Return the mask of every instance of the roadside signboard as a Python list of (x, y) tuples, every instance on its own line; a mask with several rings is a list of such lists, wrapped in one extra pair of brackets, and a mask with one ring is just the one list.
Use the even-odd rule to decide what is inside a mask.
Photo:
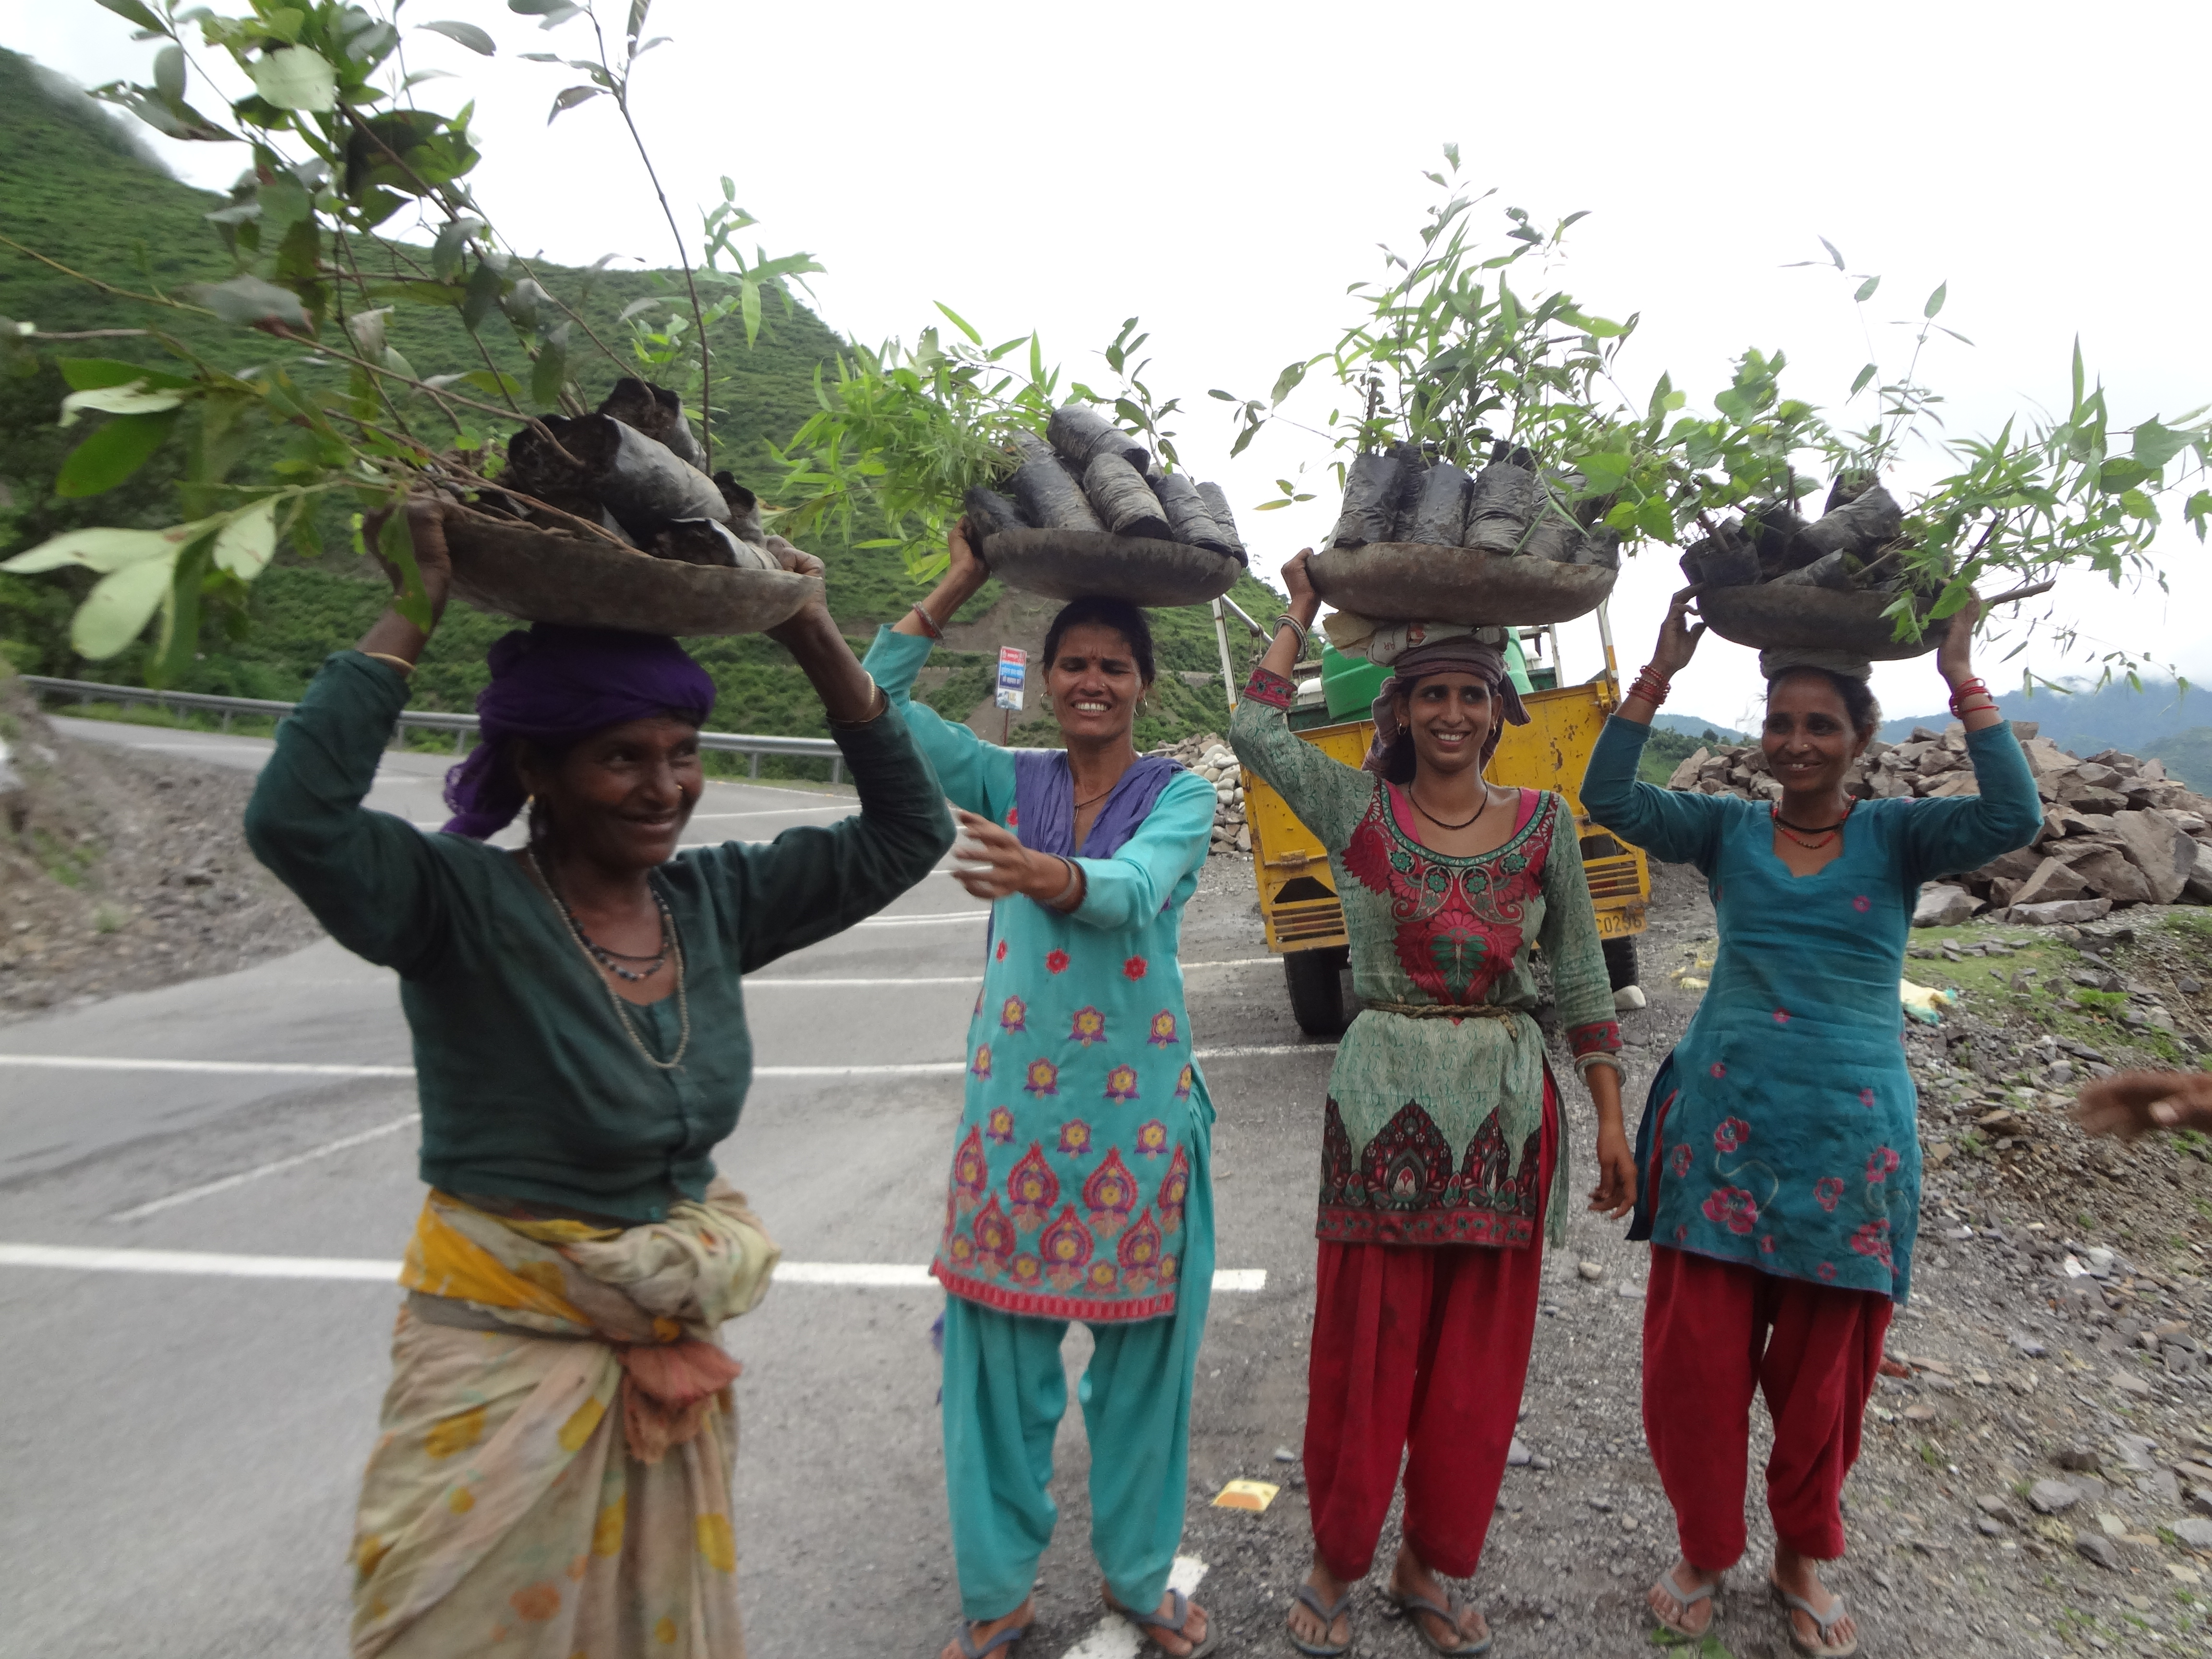
[(1002, 709), (1018, 710), (1023, 709), (1026, 672), (1026, 652), (1018, 647), (1002, 647), (1000, 654), (995, 704)]

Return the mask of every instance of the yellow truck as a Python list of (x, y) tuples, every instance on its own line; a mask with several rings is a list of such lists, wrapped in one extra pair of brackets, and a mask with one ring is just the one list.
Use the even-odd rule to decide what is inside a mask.
[[(1580, 684), (1561, 684), (1558, 628), (1511, 629), (1507, 656), (1531, 723), (1507, 728), (1486, 775), (1499, 784), (1555, 791), (1564, 795), (1578, 817), (1580, 846), (1613, 985), (1617, 992), (1638, 983), (1636, 938), (1644, 928), (1651, 883), (1644, 854), (1592, 823), (1581, 806), (1579, 786), (1598, 732), (1622, 699), (1603, 607), (1596, 615), (1605, 663), (1598, 674)], [(1321, 842), (1261, 779), (1247, 773), (1243, 779), (1255, 877), (1267, 948), (1283, 957), (1291, 1012), (1303, 1030), (1324, 1036), (1340, 1033), (1358, 1008), (1349, 984), (1347, 937), (1331, 866)], [(1364, 715), (1382, 671), (1324, 647), (1322, 678), (1303, 682), (1290, 719), (1301, 737), (1347, 765), (1358, 765), (1368, 748), (1374, 727)]]

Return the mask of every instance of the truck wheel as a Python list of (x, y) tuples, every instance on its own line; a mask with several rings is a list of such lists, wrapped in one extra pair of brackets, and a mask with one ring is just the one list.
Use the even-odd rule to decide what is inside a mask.
[(1283, 957), (1287, 990), (1293, 1017), (1302, 1030), (1315, 1036), (1340, 1036), (1349, 1024), (1342, 976), (1348, 962), (1348, 948), (1338, 947), (1294, 951)]
[(1602, 949), (1611, 989), (1616, 991), (1640, 983), (1637, 939), (1633, 935), (1602, 940)]

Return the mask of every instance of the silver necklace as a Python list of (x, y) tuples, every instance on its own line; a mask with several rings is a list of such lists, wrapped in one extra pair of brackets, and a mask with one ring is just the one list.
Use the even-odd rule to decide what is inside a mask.
[(656, 890), (651, 890), (662, 915), (665, 950), (674, 958), (675, 991), (679, 1012), (679, 1039), (674, 1055), (664, 1061), (649, 1050), (631, 1018), (627, 1004), (599, 971), (600, 963), (580, 926), (536, 859), (533, 848), (525, 848), (524, 855), (532, 874), (555, 905), (571, 937), (591, 966), (592, 975), (605, 989), (633, 1047), (649, 1065), (665, 1072), (680, 1068), (690, 1038), (684, 958), (672, 914)]

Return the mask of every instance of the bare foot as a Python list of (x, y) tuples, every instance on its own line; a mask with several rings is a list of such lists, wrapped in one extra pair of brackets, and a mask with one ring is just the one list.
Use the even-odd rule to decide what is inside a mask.
[[(1170, 1626), (1147, 1624), (1139, 1626), (1145, 1638), (1154, 1644), (1171, 1659), (1183, 1659), (1205, 1642), (1208, 1626), (1206, 1613), (1194, 1602), (1187, 1602), (1183, 1625), (1180, 1635)], [(1161, 1620), (1173, 1620), (1176, 1595), (1172, 1589), (1164, 1593), (1153, 1614)], [(1126, 1614), (1130, 1611), (1115, 1598), (1109, 1587), (1103, 1590), (1103, 1598), (1109, 1609)]]
[[(1310, 1646), (1346, 1647), (1350, 1644), (1352, 1626), (1349, 1607), (1328, 1622), (1304, 1601), (1293, 1600), (1286, 1624), (1294, 1638)], [(1325, 1607), (1338, 1606), (1352, 1586), (1334, 1577), (1317, 1558), (1305, 1582)]]
[[(1401, 1544), (1390, 1579), (1390, 1589), (1398, 1597), (1419, 1596), (1443, 1606), (1451, 1606), (1451, 1591), (1408, 1547)], [(1413, 1613), (1436, 1644), (1456, 1646), (1485, 1641), (1490, 1634), (1485, 1616), (1471, 1607), (1462, 1608), (1458, 1625), (1424, 1611)]]
[(1710, 1582), (1717, 1589), (1719, 1573), (1707, 1574), (1688, 1563), (1686, 1558), (1679, 1557), (1671, 1570), (1650, 1589), (1646, 1601), (1653, 1611), (1666, 1625), (1700, 1636), (1709, 1630), (1715, 1616), (1714, 1601), (1709, 1597), (1686, 1604), (1679, 1591), (1694, 1592)]
[[(972, 1622), (968, 1626), (968, 1637), (970, 1648), (978, 1650), (985, 1650), (992, 1639), (1008, 1628), (1030, 1625), (1034, 1618), (1033, 1598), (1025, 1598), (1022, 1604), (1010, 1613), (994, 1620)], [(947, 1643), (939, 1659), (965, 1659), (957, 1639)], [(992, 1656), (992, 1659), (998, 1659), (1016, 1644), (1011, 1643)]]
[[(1775, 1555), (1772, 1580), (1784, 1592), (1806, 1601), (1825, 1616), (1832, 1612), (1841, 1599), (1826, 1589), (1818, 1574), (1819, 1561), (1778, 1545)], [(1815, 1620), (1800, 1609), (1790, 1608), (1789, 1616), (1793, 1631), (1808, 1651), (1825, 1652), (1850, 1648), (1858, 1634), (1855, 1620), (1848, 1613), (1828, 1626), (1825, 1639)]]

